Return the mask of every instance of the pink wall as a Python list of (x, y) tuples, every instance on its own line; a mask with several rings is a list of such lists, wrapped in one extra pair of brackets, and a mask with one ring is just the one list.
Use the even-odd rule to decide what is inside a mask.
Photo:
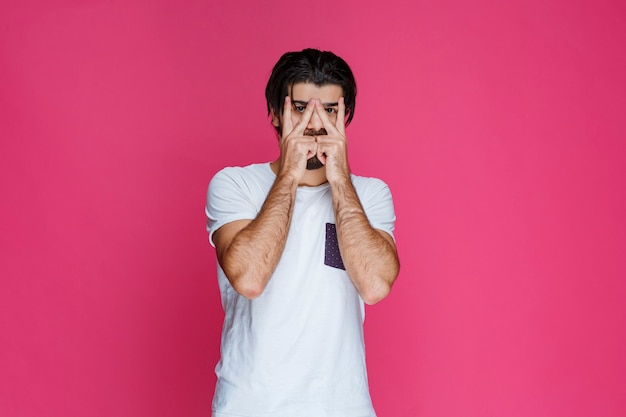
[(353, 66), (360, 88), (355, 120), (348, 130), (353, 171), (386, 179), (394, 192), (402, 272), (390, 298), (368, 310), (366, 326), (372, 396), (380, 417), (626, 416), (626, 264), (626, 151), (624, 114), (626, 109), (626, 7), (618, 1), (453, 1), (330, 2), (92, 1), (64, 0), (12, 2), (0, 6), (0, 396), (0, 416), (205, 416), (209, 415), (222, 314), (216, 282), (215, 261), (204, 230), (203, 205), (207, 181), (222, 166), (269, 160), (278, 153), (262, 94), (271, 66), (283, 51), (312, 46), (337, 51)]

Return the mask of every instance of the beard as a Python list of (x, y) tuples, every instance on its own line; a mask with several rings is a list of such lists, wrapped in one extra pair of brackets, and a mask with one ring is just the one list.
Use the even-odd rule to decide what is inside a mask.
[(306, 170), (316, 170), (322, 168), (324, 165), (319, 159), (316, 155), (307, 160)]
[[(316, 155), (308, 159), (306, 167), (307, 170), (316, 170), (322, 168), (324, 165)], [(326, 132), (324, 128), (317, 130), (313, 130), (309, 129), (304, 131), (304, 135), (309, 136), (319, 136), (326, 135)]]

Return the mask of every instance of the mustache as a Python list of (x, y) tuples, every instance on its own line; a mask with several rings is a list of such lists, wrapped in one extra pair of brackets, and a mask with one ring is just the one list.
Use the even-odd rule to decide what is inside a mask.
[(320, 136), (328, 134), (324, 128), (316, 130), (310, 129), (305, 130), (304, 133), (305, 136)]

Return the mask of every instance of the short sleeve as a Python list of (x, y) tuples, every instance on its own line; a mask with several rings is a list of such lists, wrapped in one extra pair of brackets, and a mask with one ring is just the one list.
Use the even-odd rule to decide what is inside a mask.
[(394, 238), (394, 230), (396, 218), (394, 208), (391, 191), (384, 181), (374, 178), (361, 178), (354, 182), (356, 190), (366, 215), (372, 227), (386, 232)]
[(205, 211), (207, 219), (207, 223), (206, 227), (209, 234), (209, 240), (212, 246), (214, 246), (212, 236), (215, 231), (224, 225), (237, 220), (250, 219), (254, 219), (257, 215), (259, 209), (251, 197), (240, 177), (237, 168), (228, 167), (218, 172), (209, 183), (206, 202)]

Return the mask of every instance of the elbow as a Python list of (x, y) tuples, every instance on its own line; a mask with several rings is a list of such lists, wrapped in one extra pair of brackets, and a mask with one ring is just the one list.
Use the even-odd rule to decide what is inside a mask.
[(235, 288), (236, 292), (247, 299), (252, 300), (258, 298), (263, 292), (262, 288), (261, 290), (260, 290), (256, 288)]
[(262, 295), (267, 282), (263, 279), (262, 274), (258, 271), (251, 270), (248, 268), (241, 268), (239, 264), (227, 262), (223, 258), (220, 266), (231, 286), (238, 294), (250, 300), (255, 299)]
[(233, 290), (240, 295), (250, 300), (256, 299), (262, 295), (273, 273), (272, 260), (264, 261), (269, 255), (265, 255), (261, 259), (260, 257), (241, 249), (241, 245), (232, 244), (218, 255), (219, 266), (224, 274)]
[(391, 285), (387, 284), (378, 285), (377, 288), (366, 291), (361, 294), (361, 296), (365, 304), (370, 305), (376, 304), (386, 298), (389, 294), (391, 290)]
[(257, 298), (263, 294), (265, 287), (259, 280), (254, 279), (244, 276), (231, 278), (231, 277), (227, 275), (230, 283), (233, 288), (237, 293), (246, 298), (252, 300)]
[(367, 289), (361, 292), (361, 297), (366, 304), (373, 305), (385, 299), (390, 293), (399, 271), (399, 267), (396, 263), (396, 267), (389, 271), (389, 274), (382, 276), (378, 276), (371, 281), (373, 284)]

